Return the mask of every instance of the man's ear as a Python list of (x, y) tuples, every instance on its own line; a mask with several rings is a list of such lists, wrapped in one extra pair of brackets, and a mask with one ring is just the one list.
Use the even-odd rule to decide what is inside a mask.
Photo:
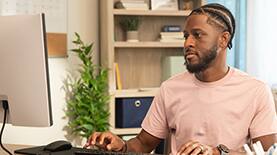
[(220, 43), (219, 44), (220, 48), (224, 49), (227, 48), (229, 41), (231, 36), (229, 32), (225, 31), (221, 33), (223, 34), (220, 35), (220, 40), (219, 38)]

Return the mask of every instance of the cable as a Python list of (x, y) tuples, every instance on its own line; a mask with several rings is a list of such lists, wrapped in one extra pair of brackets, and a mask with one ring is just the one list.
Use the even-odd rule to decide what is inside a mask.
[(2, 103), (2, 104), (4, 111), (4, 117), (2, 126), (0, 134), (0, 145), (2, 149), (10, 155), (12, 155), (12, 153), (3, 146), (2, 141), (2, 136), (6, 122), (7, 117), (8, 105), (8, 101), (7, 100), (3, 100)]

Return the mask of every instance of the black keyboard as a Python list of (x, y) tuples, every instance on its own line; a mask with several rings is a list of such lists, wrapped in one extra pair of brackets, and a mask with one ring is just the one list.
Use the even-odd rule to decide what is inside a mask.
[[(151, 154), (146, 153), (141, 153), (129, 152), (125, 153), (119, 152), (107, 151), (92, 149), (83, 149), (79, 148), (75, 150), (74, 151), (75, 155), (150, 155)], [(151, 155), (154, 155), (152, 153)]]
[[(87, 149), (76, 147), (72, 147), (71, 149), (67, 150), (54, 152), (44, 151), (44, 147), (46, 146), (38, 146), (40, 147), (35, 147), (22, 149), (18, 150), (15, 151), (16, 154), (36, 155), (72, 155), (150, 155), (150, 154), (144, 153), (138, 153), (130, 152), (126, 153), (118, 152), (107, 151), (92, 149)], [(151, 155), (155, 155), (153, 154), (151, 154)]]

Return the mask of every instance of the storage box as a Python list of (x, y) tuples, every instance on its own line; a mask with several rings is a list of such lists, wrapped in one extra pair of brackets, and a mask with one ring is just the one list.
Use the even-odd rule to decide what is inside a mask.
[(116, 118), (116, 128), (136, 128), (141, 127), (141, 124), (150, 106), (153, 99), (153, 97), (142, 97), (138, 98), (117, 98), (115, 104), (116, 104), (115, 109), (116, 107), (116, 114), (115, 112)]
[(162, 74), (162, 81), (164, 81), (176, 74), (186, 71), (186, 68), (184, 64), (185, 60), (184, 61), (184, 56), (165, 56), (164, 58), (163, 56), (162, 63), (162, 69), (163, 67)]

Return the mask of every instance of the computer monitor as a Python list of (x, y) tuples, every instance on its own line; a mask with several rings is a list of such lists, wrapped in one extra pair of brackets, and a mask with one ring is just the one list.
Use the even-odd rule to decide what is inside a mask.
[(0, 16), (0, 92), (0, 122), (3, 122), (4, 112), (1, 104), (1, 100), (7, 100), (9, 105), (8, 114), (8, 119), (7, 123), (17, 126), (40, 127), (47, 127), (53, 124), (52, 118), (48, 68), (45, 25), (43, 13), (36, 15), (24, 15)]

